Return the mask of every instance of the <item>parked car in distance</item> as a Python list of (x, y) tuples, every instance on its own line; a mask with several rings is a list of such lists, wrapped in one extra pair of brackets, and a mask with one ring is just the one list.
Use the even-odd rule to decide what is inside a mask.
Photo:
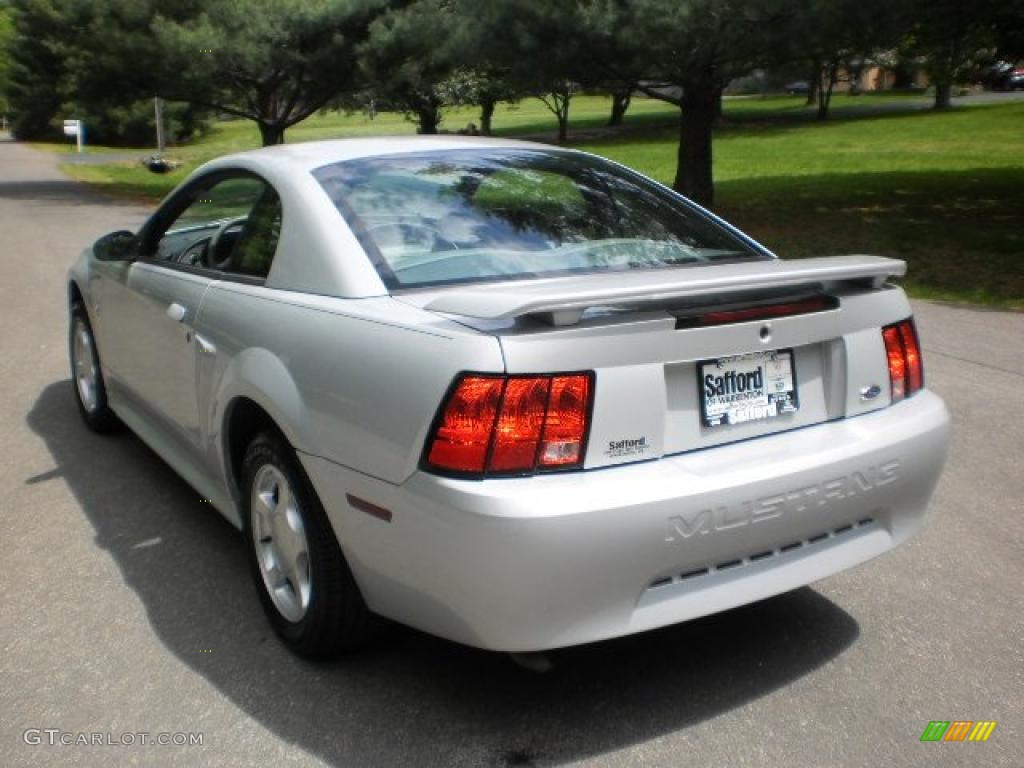
[(1018, 90), (1024, 90), (1024, 68), (1015, 68), (1005, 75), (1000, 82), (1000, 88), (1007, 91)]
[(1024, 67), (1015, 66), (1012, 62), (998, 61), (974, 73), (970, 78), (970, 82), (983, 85), (986, 89), (998, 91), (1009, 91), (1024, 88)]
[(810, 84), (806, 81), (795, 81), (787, 84), (784, 87), (785, 92), (792, 95), (805, 95), (810, 92), (811, 88)]
[(640, 632), (728, 609), (806, 585), (889, 551), (919, 531), (946, 452), (950, 419), (942, 401), (925, 386), (921, 349), (908, 300), (894, 281), (905, 272), (904, 262), (865, 255), (784, 261), (723, 221), (648, 178), (594, 155), (529, 143), (457, 137), (346, 140), (281, 146), (222, 157), (198, 169), (170, 195), (138, 232), (114, 232), (85, 250), (69, 272), (70, 356), (75, 398), (87, 425), (100, 433), (125, 423), (243, 533), (254, 580), (269, 621), (289, 648), (308, 657), (326, 656), (370, 642), (381, 616), (463, 643), (499, 651), (539, 651)]

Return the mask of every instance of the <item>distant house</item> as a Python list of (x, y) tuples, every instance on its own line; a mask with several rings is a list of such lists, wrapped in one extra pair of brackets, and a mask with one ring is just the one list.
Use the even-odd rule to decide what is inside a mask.
[[(862, 68), (856, 83), (858, 90), (887, 90), (897, 88), (926, 88), (930, 83), (927, 74), (921, 66), (904, 67), (899, 69), (872, 64)], [(854, 83), (849, 77), (848, 73), (844, 73), (844, 77), (838, 85), (835, 90), (850, 90)]]

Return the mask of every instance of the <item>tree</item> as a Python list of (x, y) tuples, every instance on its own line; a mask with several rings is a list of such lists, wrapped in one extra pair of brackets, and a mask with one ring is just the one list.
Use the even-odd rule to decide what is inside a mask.
[(14, 27), (10, 9), (0, 3), (0, 116), (6, 116), (9, 109), (7, 94), (9, 85), (10, 55), (9, 51), (14, 32)]
[(467, 102), (473, 95), (465, 73), (457, 73), (458, 64), (449, 41), (454, 29), (463, 21), (456, 17), (454, 5), (448, 0), (416, 0), (406, 6), (395, 8), (373, 21), (367, 41), (359, 48), (362, 67), (374, 94), (391, 107), (399, 110), (415, 121), (421, 134), (434, 134), (438, 132), (444, 106)]
[(75, 50), (75, 30), (81, 26), (89, 14), (85, 2), (60, 2), (56, 0), (18, 0), (9, 8), (13, 13), (13, 38), (9, 49), (7, 99), (14, 116), (12, 129), (18, 139), (58, 136), (53, 121), (71, 94), (70, 81), (70, 59)]
[(519, 98), (521, 94), (514, 84), (510, 81), (508, 71), (501, 68), (483, 65), (470, 70), (476, 81), (472, 102), (480, 106), (480, 134), (487, 136), (491, 135), (493, 117), (497, 103), (513, 101)]
[[(157, 0), (99, 0), (87, 4), (91, 11), (74, 30), (77, 34), (68, 56), (68, 85), (71, 95), (62, 106), (62, 111), (84, 121), (91, 139), (101, 143), (138, 145), (154, 142), (156, 132), (153, 97), (160, 89), (156, 77), (162, 70), (157, 63), (165, 60), (165, 53), (154, 46), (150, 28), (161, 5)], [(183, 102), (165, 105), (163, 112), (165, 135), (173, 142), (187, 140), (207, 126), (208, 111), (201, 106)], [(175, 21), (180, 22), (197, 17), (204, 0), (178, 0), (166, 13), (172, 13)], [(140, 67), (140, 60), (154, 65)]]
[[(954, 83), (963, 81), (981, 62), (991, 58), (997, 46), (1000, 34), (998, 23), (1007, 6), (1005, 0), (977, 0), (967, 3), (957, 0), (915, 0), (911, 6), (914, 22), (905, 44), (906, 53), (921, 59), (935, 89), (934, 107), (942, 110), (951, 106), (952, 87)], [(1018, 12), (1017, 16), (1018, 24), (1024, 23)]]
[(447, 105), (477, 105), (480, 109), (480, 113), (478, 130), (481, 135), (491, 135), (494, 112), (498, 102), (516, 100), (521, 94), (509, 80), (507, 72), (495, 67), (491, 67), (484, 63), (474, 62), (472, 58), (457, 54), (453, 59), (457, 62), (467, 61), (441, 83), (440, 89)]
[(808, 58), (813, 74), (812, 87), (813, 101), (809, 98), (809, 103), (817, 103), (817, 116), (819, 120), (827, 119), (834, 89), (841, 77), (846, 77), (853, 93), (858, 88), (861, 71), (874, 53), (895, 46), (905, 33), (906, 21), (900, 4), (885, 0), (810, 0), (807, 11), (795, 18), (790, 43), (802, 55)]
[[(144, 143), (153, 137), (153, 67), (139, 64), (162, 61), (147, 30), (154, 13), (153, 3), (136, 0), (17, 0), (12, 5), (16, 42), (11, 45), (9, 98), (15, 117), (13, 128), (18, 138), (61, 138), (60, 120), (71, 117), (85, 121), (89, 139), (109, 143)], [(200, 111), (179, 104), (168, 110), (171, 132), (177, 139), (191, 134), (203, 124)], [(182, 0), (174, 5), (174, 12), (182, 17), (196, 12), (197, 1)]]
[(505, 58), (494, 55), (493, 41), (489, 36), (490, 29), (480, 18), (481, 7), (468, 0), (449, 0), (446, 5), (452, 15), (452, 23), (444, 37), (445, 55), (457, 78), (467, 85), (459, 94), (462, 104), (473, 104), (480, 108), (479, 133), (490, 136), (495, 109), (498, 103), (518, 100), (525, 95), (520, 85), (513, 82), (511, 68)]
[(354, 91), (360, 86), (356, 52), (367, 36), (370, 23), (381, 11), (385, 0), (276, 0), (273, 4), (257, 0), (206, 0), (201, 14), (182, 22), (158, 14), (150, 27), (164, 64), (155, 77), (157, 94), (171, 101), (183, 101), (256, 122), (264, 145), (283, 143), (285, 130), (317, 112), (343, 92)]
[(994, 16), (996, 55), (1000, 58), (1012, 61), (1018, 61), (1024, 58), (1024, 0), (1006, 0), (1006, 2), (997, 5)]
[(708, 207), (713, 201), (712, 154), (712, 131), (724, 86), (733, 78), (746, 73), (759, 64), (778, 57), (796, 9), (796, 0), (636, 0), (628, 4), (611, 3), (605, 7), (607, 15), (604, 26), (626, 30), (620, 37), (620, 54), (604, 63), (604, 68), (621, 80), (637, 82), (637, 88), (647, 95), (679, 107), (679, 144), (674, 189)]
[(585, 0), (570, 0), (554, 3), (549, 0), (490, 0), (486, 3), (459, 0), (460, 15), (473, 19), (474, 43), (466, 43), (482, 62), (503, 73), (502, 81), (511, 87), (538, 98), (556, 118), (558, 141), (566, 141), (568, 134), (568, 124), (571, 101), (581, 85), (594, 81), (595, 73), (589, 48), (590, 32), (584, 12)]

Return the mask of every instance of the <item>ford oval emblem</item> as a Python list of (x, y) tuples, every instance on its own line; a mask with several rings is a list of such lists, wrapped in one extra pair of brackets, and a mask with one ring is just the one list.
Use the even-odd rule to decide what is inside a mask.
[(875, 399), (881, 392), (881, 388), (877, 385), (871, 385), (862, 388), (860, 391), (860, 399), (863, 401), (869, 401)]

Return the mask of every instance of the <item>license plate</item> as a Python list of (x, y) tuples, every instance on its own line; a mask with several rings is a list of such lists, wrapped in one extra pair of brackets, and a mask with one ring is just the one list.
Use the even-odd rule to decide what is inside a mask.
[(769, 419), (797, 411), (799, 406), (793, 350), (777, 350), (770, 352), (758, 352), (701, 362), (698, 367), (702, 418), (704, 427), (713, 427), (725, 424), (738, 424), (751, 421)]

